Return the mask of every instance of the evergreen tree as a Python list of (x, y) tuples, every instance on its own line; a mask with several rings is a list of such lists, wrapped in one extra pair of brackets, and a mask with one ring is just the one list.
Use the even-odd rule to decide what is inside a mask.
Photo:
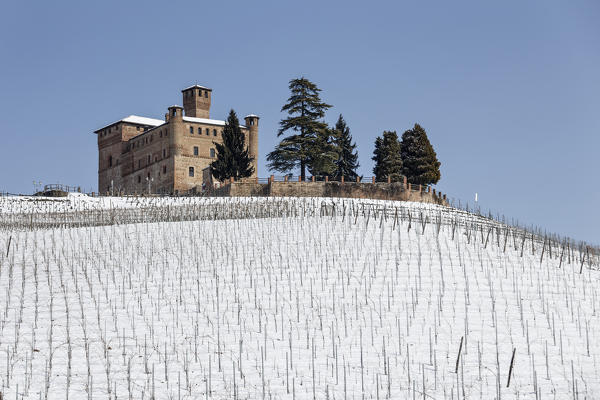
[(254, 171), (252, 164), (253, 158), (249, 156), (248, 150), (245, 144), (245, 137), (240, 128), (239, 121), (233, 108), (229, 114), (223, 130), (222, 136), (223, 144), (214, 142), (216, 149), (216, 160), (210, 164), (211, 174), (220, 181), (224, 181), (232, 177), (236, 180), (251, 176)]
[(377, 181), (387, 181), (388, 177), (390, 178), (392, 182), (397, 182), (403, 180), (402, 173), (403, 161), (401, 157), (401, 149), (397, 134), (395, 131), (384, 131), (382, 136), (376, 138), (375, 145), (374, 156), (371, 158), (376, 162), (373, 171)]
[(283, 138), (273, 151), (267, 155), (269, 169), (286, 172), (296, 167), (300, 167), (300, 173), (303, 180), (305, 179), (306, 169), (310, 162), (319, 159), (315, 153), (318, 149), (315, 144), (319, 135), (323, 135), (328, 126), (321, 120), (324, 116), (327, 109), (331, 106), (321, 101), (319, 95), (320, 89), (306, 78), (292, 79), (289, 83), (291, 95), (280, 111), (288, 113), (288, 117), (280, 121), (280, 128), (278, 132), (278, 138), (291, 130), (293, 133)]
[(425, 131), (419, 124), (415, 124), (413, 129), (405, 131), (402, 136), (401, 151), (403, 163), (403, 172), (409, 182), (416, 184), (428, 185), (437, 183), (441, 177), (440, 168), (441, 163), (438, 161), (437, 156), (429, 140)]
[(309, 145), (309, 154), (307, 162), (307, 166), (309, 171), (312, 175), (317, 177), (332, 176), (335, 174), (336, 164), (339, 154), (336, 142), (336, 132), (330, 128), (319, 131), (316, 135), (314, 139)]
[(352, 142), (352, 138), (349, 127), (347, 125), (341, 114), (340, 115), (334, 129), (335, 135), (335, 144), (337, 148), (338, 158), (335, 164), (335, 170), (333, 176), (339, 180), (342, 176), (346, 180), (355, 180), (357, 176), (356, 170), (359, 166), (358, 159), (358, 155), (356, 151), (356, 144)]

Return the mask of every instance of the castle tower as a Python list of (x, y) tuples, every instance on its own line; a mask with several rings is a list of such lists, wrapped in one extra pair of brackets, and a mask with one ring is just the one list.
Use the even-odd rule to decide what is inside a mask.
[(210, 110), (212, 89), (197, 85), (195, 85), (182, 90), (184, 112), (187, 117), (207, 118), (208, 120)]
[(176, 105), (168, 107), (168, 112), (169, 132), (171, 132), (169, 144), (169, 153), (175, 156), (180, 156), (183, 152), (183, 147), (182, 138), (179, 133), (183, 132), (184, 128), (183, 119), (183, 107)]
[(251, 114), (245, 117), (245, 123), (247, 128), (249, 132), (248, 139), (248, 143), (249, 155), (254, 158), (253, 163), (254, 168), (254, 172), (253, 176), (257, 175), (258, 148), (258, 126), (259, 116)]

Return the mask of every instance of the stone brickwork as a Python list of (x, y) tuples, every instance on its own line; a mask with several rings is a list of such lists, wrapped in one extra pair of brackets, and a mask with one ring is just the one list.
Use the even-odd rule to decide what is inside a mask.
[[(181, 193), (205, 184), (212, 185), (212, 177), (203, 176), (203, 172), (216, 157), (215, 143), (221, 143), (225, 121), (209, 119), (212, 90), (198, 85), (182, 90), (184, 107), (170, 106), (163, 120), (132, 116), (123, 119), (96, 131), (98, 138), (99, 159), (98, 164), (98, 189), (100, 193), (130, 194), (139, 193)], [(255, 177), (256, 176), (258, 153), (258, 116), (250, 115), (244, 118), (246, 125), (239, 126), (245, 136), (250, 155), (254, 158)]]
[(446, 196), (439, 193), (419, 190), (419, 186), (410, 187), (401, 182), (396, 183), (346, 182), (273, 182), (262, 184), (248, 181), (228, 183), (210, 193), (217, 196), (247, 197), (252, 196), (298, 197), (331, 197), (354, 198), (365, 198), (383, 200), (414, 201), (447, 205)]

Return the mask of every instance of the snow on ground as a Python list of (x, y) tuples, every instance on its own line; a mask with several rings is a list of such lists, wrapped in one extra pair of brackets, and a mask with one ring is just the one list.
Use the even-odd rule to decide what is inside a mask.
[[(28, 196), (0, 197), (0, 213), (9, 214), (54, 213), (75, 212), (89, 210), (101, 210), (148, 207), (185, 206), (221, 203), (229, 203), (233, 200), (237, 203), (262, 202), (267, 203), (280, 200), (297, 201), (313, 204), (325, 202), (348, 203), (357, 202), (352, 199), (316, 198), (301, 198), (281, 197), (277, 198), (233, 197), (142, 197), (135, 196), (125, 197), (112, 197), (108, 196), (94, 197), (79, 193), (70, 193), (65, 197), (46, 197)], [(382, 206), (397, 205), (409, 206), (415, 209), (439, 209), (439, 206), (430, 203), (410, 202), (398, 202), (379, 200), (361, 200), (360, 203), (377, 204)]]
[[(46, 230), (0, 230), (0, 390), (6, 398), (146, 399), (337, 399), (468, 398), (473, 399), (600, 398), (600, 379), (597, 374), (600, 343), (598, 273), (575, 248), (541, 244), (502, 226), (474, 225), (475, 217), (462, 224), (441, 224), (362, 212), (322, 214), (319, 200), (297, 200), (304, 212), (277, 218), (247, 218), (135, 224)], [(69, 198), (42, 206), (1, 203), (3, 212), (43, 211), (51, 207), (86, 207), (98, 201), (124, 207), (129, 203), (125, 200)], [(357, 211), (361, 203), (411, 208), (416, 216), (422, 208), (450, 215), (451, 209), (429, 205), (352, 200)], [(215, 199), (225, 205), (239, 207), (241, 199)], [(507, 382), (514, 348), (514, 366), (509, 388)], [(268, 199), (247, 200), (268, 204)]]

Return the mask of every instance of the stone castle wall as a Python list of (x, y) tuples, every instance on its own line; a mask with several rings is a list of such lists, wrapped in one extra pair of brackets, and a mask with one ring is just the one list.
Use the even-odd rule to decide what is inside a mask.
[(245, 197), (254, 196), (297, 197), (330, 197), (353, 198), (367, 198), (381, 200), (413, 201), (447, 205), (446, 196), (434, 191), (420, 190), (419, 185), (415, 186), (398, 182), (394, 183), (346, 182), (280, 182), (258, 183), (250, 181), (229, 183), (215, 190), (211, 194), (218, 196)]

